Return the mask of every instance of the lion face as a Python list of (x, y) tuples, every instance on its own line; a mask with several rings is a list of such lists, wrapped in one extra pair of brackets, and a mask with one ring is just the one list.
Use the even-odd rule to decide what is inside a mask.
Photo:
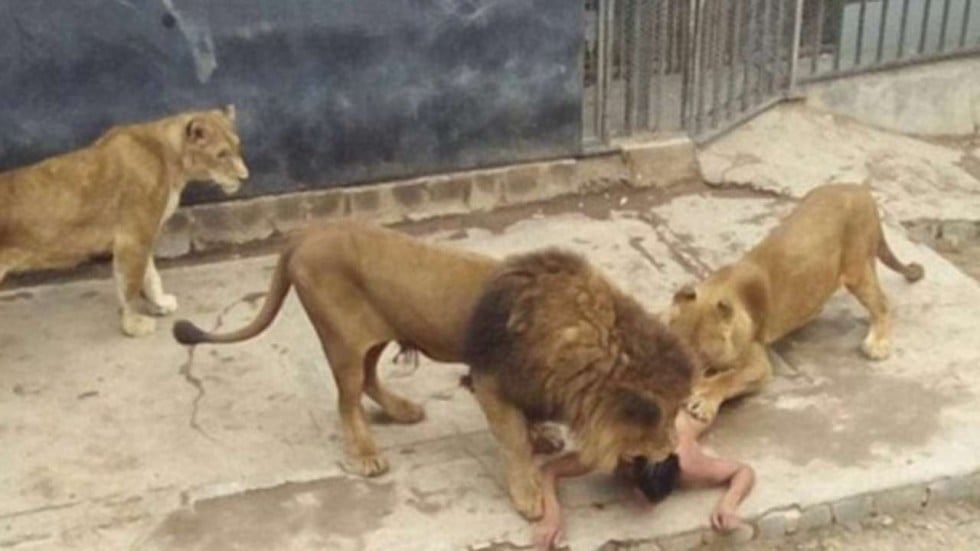
[(677, 442), (674, 420), (680, 407), (680, 400), (668, 400), (631, 386), (621, 386), (608, 393), (603, 401), (599, 403), (588, 430), (580, 434), (582, 460), (600, 470), (611, 472), (619, 465), (633, 463), (638, 460), (654, 463), (664, 460), (675, 450)]
[(185, 126), (185, 144), (183, 158), (184, 167), (192, 179), (212, 181), (218, 184), (226, 194), (235, 193), (239, 188), (242, 180), (247, 178), (249, 173), (241, 153), (240, 140), (234, 127), (235, 115), (235, 108), (230, 105), (222, 109), (216, 109), (197, 114)]
[(721, 370), (735, 365), (751, 346), (755, 333), (752, 320), (739, 301), (720, 290), (706, 286), (696, 289), (692, 286), (685, 286), (675, 294), (672, 304), (665, 316), (665, 321), (669, 328), (695, 351), (707, 370)]

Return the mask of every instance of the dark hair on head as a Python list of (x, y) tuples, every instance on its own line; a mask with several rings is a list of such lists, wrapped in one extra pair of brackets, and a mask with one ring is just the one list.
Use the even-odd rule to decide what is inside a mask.
[(655, 503), (660, 501), (669, 495), (672, 491), (678, 487), (680, 479), (680, 469), (679, 458), (675, 453), (671, 453), (666, 459), (651, 465), (645, 457), (636, 458), (633, 462), (633, 473), (636, 484), (650, 502)]

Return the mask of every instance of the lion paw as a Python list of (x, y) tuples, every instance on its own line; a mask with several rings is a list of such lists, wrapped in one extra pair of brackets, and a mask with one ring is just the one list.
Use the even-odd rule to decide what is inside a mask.
[(410, 401), (401, 399), (392, 404), (388, 404), (388, 407), (384, 408), (386, 414), (398, 423), (407, 424), (415, 424), (425, 419), (425, 412), (422, 407)]
[(869, 335), (864, 341), (861, 348), (864, 354), (869, 358), (873, 360), (884, 360), (890, 355), (890, 340), (886, 338), (873, 338), (872, 335)]
[(686, 411), (694, 418), (703, 423), (710, 423), (717, 414), (720, 404), (718, 401), (705, 396), (698, 395), (690, 397), (685, 405)]
[(389, 465), (386, 458), (378, 453), (365, 456), (355, 456), (349, 455), (341, 465), (344, 470), (350, 473), (366, 477), (372, 477), (379, 476), (385, 473), (389, 470)]
[(512, 501), (518, 513), (528, 520), (532, 521), (540, 519), (543, 515), (543, 495), (541, 489), (540, 480), (536, 470), (533, 476), (517, 480), (512, 480), (510, 484), (510, 493)]
[(121, 320), (122, 330), (127, 336), (136, 337), (148, 335), (155, 331), (156, 323), (154, 319), (150, 317), (135, 313), (124, 313)]
[(155, 301), (149, 301), (150, 311), (151, 314), (157, 316), (162, 316), (170, 314), (176, 311), (178, 305), (176, 297), (170, 294), (163, 294)]

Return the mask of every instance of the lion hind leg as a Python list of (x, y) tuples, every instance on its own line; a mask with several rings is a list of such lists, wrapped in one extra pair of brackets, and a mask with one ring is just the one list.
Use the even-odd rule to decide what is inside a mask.
[(543, 496), (541, 486), (541, 475), (533, 460), (533, 451), (526, 418), (520, 410), (500, 397), (496, 380), (490, 377), (477, 376), (473, 377), (473, 391), (487, 419), (491, 431), (499, 443), (505, 461), (509, 494), (515, 507), (520, 514), (529, 520), (539, 519), (543, 513)]
[(890, 333), (891, 318), (887, 298), (881, 288), (876, 273), (875, 266), (873, 260), (866, 263), (863, 273), (853, 281), (846, 282), (848, 289), (869, 312), (871, 319), (870, 328), (862, 344), (862, 351), (871, 359), (878, 360), (887, 358), (891, 350)]
[(365, 361), (371, 347), (363, 345), (357, 336), (339, 331), (343, 325), (334, 323), (329, 314), (337, 306), (331, 303), (330, 296), (324, 294), (322, 282), (300, 273), (293, 283), (299, 300), (316, 331), (336, 384), (338, 393), (338, 406), (345, 444), (345, 460), (343, 467), (353, 473), (368, 477), (381, 475), (388, 470), (389, 465), (372, 437), (361, 401), (365, 386)]
[(373, 346), (366, 355), (364, 364), (365, 378), (364, 390), (366, 394), (382, 408), (388, 416), (398, 423), (411, 424), (422, 421), (425, 416), (424, 409), (411, 401), (396, 394), (384, 386), (380, 380), (378, 369), (378, 362), (385, 343)]

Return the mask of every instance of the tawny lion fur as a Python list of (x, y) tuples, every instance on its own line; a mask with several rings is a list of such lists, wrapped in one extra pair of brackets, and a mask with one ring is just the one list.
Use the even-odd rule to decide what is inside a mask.
[(889, 354), (891, 321), (887, 299), (880, 286), (876, 272), (876, 258), (911, 282), (922, 278), (925, 270), (918, 264), (901, 264), (885, 241), (876, 204), (868, 189), (858, 185), (829, 185), (814, 189), (805, 196), (796, 209), (761, 242), (736, 263), (719, 269), (696, 287), (687, 286), (678, 291), (666, 316), (669, 326), (695, 349), (705, 367), (704, 376), (697, 381), (688, 408), (691, 413), (709, 422), (726, 399), (759, 390), (773, 375), (765, 347), (816, 318), (827, 301), (843, 284), (871, 314), (871, 325), (861, 349), (871, 359), (883, 359)]
[(0, 174), (0, 283), (8, 272), (70, 267), (97, 255), (111, 252), (121, 308), (121, 329), (130, 336), (146, 335), (155, 329), (155, 320), (140, 313), (140, 292), (147, 298), (150, 315), (165, 315), (177, 309), (176, 297), (165, 293), (153, 260), (153, 247), (161, 226), (175, 210), (184, 187), (191, 180), (216, 181), (228, 194), (236, 191), (248, 172), (239, 150), (239, 139), (234, 128), (234, 108), (230, 105), (223, 110), (188, 112), (151, 122), (113, 127), (89, 146), (28, 166)]
[(519, 511), (530, 518), (541, 514), (540, 474), (533, 463), (526, 422), (552, 420), (567, 422), (579, 444), (583, 464), (611, 473), (620, 462), (630, 462), (641, 456), (654, 463), (666, 457), (675, 448), (674, 417), (689, 394), (695, 369), (685, 346), (656, 319), (578, 255), (556, 250), (548, 250), (509, 258), (494, 275), (475, 308), (465, 341), (464, 360), (471, 368), (473, 390), (502, 449), (507, 464), (509, 491)]
[(371, 435), (361, 399), (366, 392), (393, 420), (410, 424), (424, 419), (423, 408), (383, 387), (376, 366), (384, 345), (393, 341), (420, 352), (437, 361), (460, 362), (466, 324), (482, 288), (499, 262), (491, 258), (425, 242), (396, 231), (350, 222), (321, 224), (291, 235), (279, 259), (266, 300), (258, 316), (244, 328), (224, 334), (206, 333), (184, 319), (175, 323), (174, 337), (183, 344), (240, 342), (255, 336), (271, 325), (292, 286), (317, 333), (338, 387), (338, 405), (344, 432), (348, 468), (366, 476), (380, 475), (388, 469), (388, 464)]

